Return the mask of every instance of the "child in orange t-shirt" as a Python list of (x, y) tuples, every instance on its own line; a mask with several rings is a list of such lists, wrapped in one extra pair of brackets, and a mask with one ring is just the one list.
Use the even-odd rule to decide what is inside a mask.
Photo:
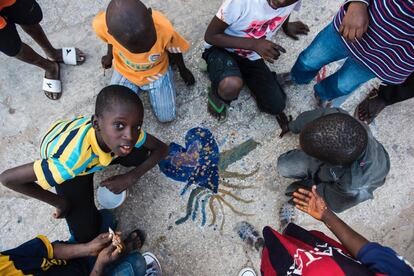
[(189, 49), (189, 44), (181, 35), (177, 33), (172, 25), (162, 13), (146, 8), (142, 2), (135, 0), (112, 0), (108, 6), (106, 13), (102, 12), (96, 16), (93, 22), (93, 27), (97, 35), (108, 44), (108, 53), (102, 57), (102, 65), (105, 69), (110, 67), (114, 62), (114, 72), (112, 76), (111, 83), (125, 86), (137, 93), (141, 91), (148, 91), (152, 108), (159, 122), (168, 122), (174, 120), (176, 115), (175, 100), (176, 93), (173, 81), (173, 74), (169, 62), (170, 58), (177, 66), (181, 76), (187, 85), (192, 85), (195, 81), (194, 77), (184, 64), (182, 53)]

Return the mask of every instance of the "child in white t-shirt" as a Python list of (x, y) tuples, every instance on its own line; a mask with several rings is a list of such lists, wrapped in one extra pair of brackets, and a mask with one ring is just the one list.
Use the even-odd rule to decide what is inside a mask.
[[(209, 94), (209, 100), (208, 107), (211, 114), (219, 119), (224, 119), (227, 113), (226, 108), (231, 101), (237, 98), (245, 82), (255, 98), (260, 109), (267, 113), (275, 115), (279, 123), (287, 119), (284, 112), (286, 96), (276, 78), (276, 74), (269, 69), (264, 60), (273, 63), (279, 56), (281, 52), (286, 52), (282, 47), (269, 40), (281, 26), (288, 36), (298, 40), (297, 34), (307, 34), (309, 30), (305, 24), (299, 21), (295, 22), (289, 22), (289, 17), (292, 11), (300, 8), (301, 0), (226, 0), (210, 23), (205, 34), (206, 49), (202, 55), (208, 65), (208, 71), (213, 86)], [(283, 128), (281, 135), (285, 134)]]

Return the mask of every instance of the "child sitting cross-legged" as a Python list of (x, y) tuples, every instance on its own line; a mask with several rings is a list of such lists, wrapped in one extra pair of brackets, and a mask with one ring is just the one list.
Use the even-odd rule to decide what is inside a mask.
[(112, 0), (109, 4), (105, 13), (98, 14), (93, 21), (93, 27), (97, 35), (108, 45), (107, 54), (102, 57), (102, 67), (110, 68), (114, 62), (114, 71), (112, 76), (111, 83), (125, 86), (137, 93), (144, 91), (148, 92), (153, 111), (157, 119), (161, 122), (169, 122), (174, 120), (176, 116), (176, 91), (170, 61), (178, 67), (181, 76), (187, 85), (195, 84), (194, 77), (184, 64), (182, 53), (186, 52), (189, 48), (188, 42), (175, 30), (173, 26), (162, 13), (148, 9), (140, 0)]
[(269, 40), (281, 27), (288, 36), (298, 40), (297, 34), (306, 34), (309, 30), (307, 26), (301, 22), (289, 22), (289, 17), (292, 11), (300, 7), (301, 1), (295, 0), (226, 0), (210, 23), (205, 34), (206, 48), (202, 56), (206, 60), (208, 73), (212, 84), (212, 88), (208, 95), (208, 111), (220, 120), (227, 118), (227, 108), (231, 101), (237, 99), (244, 84), (248, 86), (261, 111), (274, 115), (281, 126), (287, 119), (284, 113), (286, 96), (274, 73), (270, 70), (265, 61), (272, 63), (286, 50)]
[(300, 114), (297, 119), (288, 123), (288, 129), (294, 133), (299, 134), (300, 148), (289, 151), (281, 155), (278, 159), (277, 168), (280, 175), (298, 180), (287, 187), (286, 194), (290, 195), (299, 188), (310, 189), (312, 182), (316, 184), (318, 192), (325, 200), (330, 209), (336, 212), (341, 212), (357, 204), (373, 197), (373, 191), (384, 183), (390, 168), (390, 160), (388, 154), (382, 145), (373, 136), (368, 127), (349, 115), (344, 110), (337, 108), (327, 108), (308, 111)]
[[(77, 242), (88, 242), (98, 235), (101, 222), (101, 218), (94, 202), (94, 194), (93, 177), (94, 173), (112, 164), (120, 164), (134, 169), (124, 174), (113, 176), (103, 181), (100, 185), (106, 187), (114, 193), (119, 193), (132, 186), (148, 171), (152, 168), (167, 154), (168, 148), (163, 142), (142, 130), (143, 118), (143, 106), (138, 96), (127, 87), (116, 85), (104, 87), (97, 97), (94, 116), (77, 117), (71, 120), (61, 120), (56, 122), (46, 133), (41, 143), (41, 158), (33, 162), (4, 171), (0, 176), (0, 182), (7, 187), (15, 191), (43, 201), (56, 207), (55, 218), (66, 218), (71, 233)], [(48, 191), (51, 187), (55, 187), (57, 194)]]

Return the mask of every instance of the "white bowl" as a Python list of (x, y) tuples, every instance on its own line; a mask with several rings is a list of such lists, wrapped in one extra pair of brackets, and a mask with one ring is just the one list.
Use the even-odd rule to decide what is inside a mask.
[(123, 192), (119, 194), (115, 194), (113, 193), (105, 187), (98, 187), (97, 192), (97, 200), (98, 202), (103, 208), (108, 209), (114, 209), (122, 205), (126, 198), (126, 191), (123, 191)]

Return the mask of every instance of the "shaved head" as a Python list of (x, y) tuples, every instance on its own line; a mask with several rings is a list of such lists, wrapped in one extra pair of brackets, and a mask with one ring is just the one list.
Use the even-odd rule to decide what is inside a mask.
[(151, 11), (139, 0), (112, 0), (109, 4), (106, 11), (106, 23), (108, 28), (108, 32), (123, 46), (132, 53), (139, 53), (148, 52), (154, 44), (156, 40), (156, 33)]

